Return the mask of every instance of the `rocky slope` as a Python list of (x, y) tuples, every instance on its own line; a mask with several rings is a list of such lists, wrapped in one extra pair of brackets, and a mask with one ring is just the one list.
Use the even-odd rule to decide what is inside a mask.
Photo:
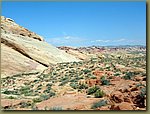
[(41, 73), (37, 73), (17, 75), (11, 77), (3, 78), (1, 81), (1, 89), (2, 109), (7, 110), (146, 110), (146, 62), (145, 64), (146, 59), (146, 55), (141, 56), (141, 54), (132, 53), (132, 57), (126, 57), (122, 59), (118, 58), (113, 58), (110, 56), (105, 56), (107, 57), (102, 59), (98, 58), (91, 58), (90, 60), (86, 60), (78, 62), (59, 63), (48, 68)]
[(2, 72), (1, 73), (2, 77), (8, 76), (24, 72), (35, 71), (40, 71), (44, 69), (49, 66), (49, 65), (58, 63), (65, 62), (79, 61), (78, 59), (73, 56), (68, 54), (61, 50), (45, 42), (43, 38), (35, 33), (32, 32), (27, 29), (22, 27), (15, 23), (12, 19), (1, 16), (1, 51), (2, 49), (1, 58), (1, 68)]

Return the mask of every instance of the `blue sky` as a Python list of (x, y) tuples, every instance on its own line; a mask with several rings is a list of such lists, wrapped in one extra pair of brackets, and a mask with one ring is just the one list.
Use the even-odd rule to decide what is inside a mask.
[(83, 46), (98, 45), (102, 46), (109, 45), (146, 45), (146, 2), (2, 2), (2, 15), (6, 17), (12, 18), (15, 22), (24, 27), (44, 37), (45, 41), (56, 46)]

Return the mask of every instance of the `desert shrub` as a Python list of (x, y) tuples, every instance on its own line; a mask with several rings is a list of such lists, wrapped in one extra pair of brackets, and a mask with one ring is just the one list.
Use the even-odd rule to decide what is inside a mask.
[(109, 85), (110, 84), (109, 80), (102, 80), (101, 83), (102, 81), (102, 85)]
[(29, 92), (24, 94), (24, 96), (33, 96), (33, 91), (29, 91)]
[(110, 84), (109, 79), (108, 81), (104, 75), (102, 78), (101, 76), (101, 81), (102, 85), (109, 85)]
[(92, 87), (87, 90), (87, 94), (89, 95), (94, 93), (100, 88), (98, 86), (94, 86)]
[(10, 96), (9, 95), (8, 99), (16, 99), (16, 97)]
[(40, 87), (43, 85), (41, 84), (39, 85), (37, 86)]
[(53, 85), (50, 83), (49, 83), (45, 86), (50, 87)]
[(29, 89), (31, 88), (28, 86), (23, 86), (22, 88), (21, 86), (20, 93), (25, 95), (26, 96), (31, 96), (33, 91)]
[(55, 72), (53, 72), (53, 75), (57, 75), (57, 73)]
[(99, 89), (99, 90), (96, 91), (94, 95), (96, 99), (97, 98), (101, 98), (105, 95), (104, 91), (103, 91)]
[(145, 97), (146, 93), (146, 87), (142, 88), (141, 88), (140, 92), (140, 96), (143, 97)]
[(5, 90), (5, 91), (1, 93), (5, 94), (9, 94), (7, 95), (12, 94), (13, 94), (13, 91)]
[(38, 98), (34, 98), (33, 101), (35, 103), (41, 102), (42, 100), (40, 97)]
[(52, 91), (50, 91), (49, 96), (51, 97), (57, 95)]
[(77, 89), (78, 88), (78, 84), (74, 82), (71, 82), (70, 85), (73, 89)]
[(50, 93), (51, 87), (49, 85), (46, 90), (42, 91), (45, 93)]
[(49, 74), (42, 74), (43, 78), (48, 78), (49, 76)]
[(43, 100), (41, 101), (45, 100), (48, 100), (50, 97), (50, 95), (47, 95), (43, 94), (39, 97)]
[(60, 81), (64, 81), (68, 79), (68, 77), (64, 76), (66, 77), (62, 77)]
[(96, 79), (97, 77), (93, 75), (89, 74), (88, 75), (87, 74), (88, 78), (92, 79)]
[(43, 87), (38, 87), (37, 90), (41, 90), (42, 88)]
[(69, 81), (72, 82), (77, 82), (76, 78), (73, 78)]
[(92, 71), (88, 69), (85, 69), (83, 70), (84, 74), (90, 73)]
[(145, 87), (145, 85), (141, 83), (136, 84), (136, 87), (140, 87), (141, 86)]
[(87, 89), (89, 87), (85, 84), (80, 84), (79, 87), (79, 89)]
[(14, 91), (6, 90), (5, 91), (1, 93), (9, 95), (11, 94), (15, 95), (19, 95), (18, 91)]
[(114, 76), (120, 76), (120, 73), (115, 73)]
[(129, 72), (128, 71), (125, 75), (125, 76), (122, 77), (126, 80), (131, 80), (134, 74), (135, 73)]
[(40, 81), (36, 79), (32, 82), (37, 82)]
[(140, 92), (136, 97), (135, 101), (133, 102), (135, 102), (137, 107), (143, 108), (147, 106), (145, 106), (146, 102), (145, 103), (146, 96), (145, 98), (146, 94), (146, 88), (144, 87), (145, 88), (141, 88)]
[(109, 66), (105, 68), (108, 69), (106, 70), (110, 71), (111, 67)]
[(69, 80), (65, 80), (63, 81), (58, 85), (61, 86), (62, 86), (66, 84), (66, 82), (67, 84)]
[(63, 110), (63, 108), (61, 107), (56, 107), (58, 106), (50, 108), (50, 110)]
[(91, 76), (90, 79), (96, 79), (98, 77), (95, 76)]
[(106, 106), (107, 104), (107, 100), (100, 100), (100, 101), (93, 104), (91, 108), (94, 109), (95, 109), (102, 106)]
[(32, 103), (30, 101), (26, 102), (22, 101), (20, 104), (20, 108), (23, 108), (31, 106)]

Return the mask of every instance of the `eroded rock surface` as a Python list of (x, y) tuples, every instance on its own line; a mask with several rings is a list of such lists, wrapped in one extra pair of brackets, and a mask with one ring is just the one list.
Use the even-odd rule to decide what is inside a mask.
[(41, 71), (50, 65), (53, 64), (64, 62), (80, 61), (78, 59), (73, 56), (68, 54), (61, 50), (45, 42), (43, 38), (35, 33), (32, 32), (27, 29), (22, 27), (15, 23), (12, 19), (8, 18), (6, 18), (2, 16), (1, 19), (1, 44), (2, 56), (1, 65), (2, 73), (1, 71), (2, 77), (8, 76), (26, 71), (39, 70)]

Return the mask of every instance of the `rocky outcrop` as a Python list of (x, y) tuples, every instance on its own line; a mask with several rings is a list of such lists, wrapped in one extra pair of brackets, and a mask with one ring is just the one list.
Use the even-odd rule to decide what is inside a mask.
[(2, 52), (1, 67), (2, 71), (1, 73), (2, 77), (7, 76), (13, 75), (18, 73), (35, 70), (41, 71), (42, 70), (49, 66), (49, 65), (64, 62), (69, 62), (78, 61), (80, 60), (74, 57), (75, 56), (70, 55), (59, 49), (45, 42), (43, 38), (35, 33), (32, 32), (22, 27), (15, 23), (12, 19), (8, 18), (6, 18), (2, 16), (1, 19), (1, 48)]
[(134, 110), (133, 105), (133, 104), (127, 102), (123, 102), (119, 104), (115, 104), (117, 105), (111, 107), (111, 110)]
[(122, 93), (120, 91), (116, 91), (112, 93), (111, 96), (112, 100), (116, 102), (116, 103), (120, 103), (124, 101), (124, 97)]
[(58, 49), (60, 49), (66, 52), (67, 53), (72, 55), (81, 60), (89, 59), (87, 58), (89, 57), (85, 54), (81, 52), (77, 49), (72, 47), (60, 46), (62, 47), (58, 47)]
[(33, 32), (32, 32), (25, 28), (20, 26), (17, 24), (16, 24), (14, 20), (9, 18), (5, 18), (4, 16), (1, 16), (1, 31), (9, 34), (14, 34), (22, 36), (27, 36), (29, 38), (36, 39), (40, 41), (44, 41), (44, 39), (40, 36)]

